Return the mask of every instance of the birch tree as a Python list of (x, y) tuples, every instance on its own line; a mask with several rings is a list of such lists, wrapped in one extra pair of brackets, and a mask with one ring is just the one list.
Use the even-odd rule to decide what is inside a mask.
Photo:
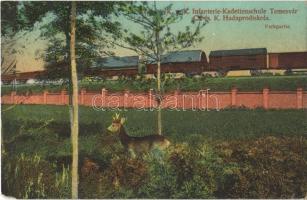
[[(132, 29), (124, 29), (122, 33), (122, 38), (121, 42), (115, 41), (113, 42), (117, 45), (124, 48), (129, 49), (144, 57), (147, 63), (155, 63), (157, 67), (157, 75), (156, 73), (157, 80), (156, 95), (158, 104), (157, 113), (157, 134), (162, 134), (162, 119), (161, 106), (163, 98), (161, 91), (161, 63), (165, 59), (167, 59), (166, 54), (172, 51), (176, 51), (191, 47), (195, 44), (201, 42), (203, 38), (200, 33), (202, 28), (206, 25), (207, 21), (197, 21), (191, 20), (191, 26), (185, 26), (181, 23), (184, 16), (185, 9), (173, 11), (172, 8), (172, 4), (162, 7), (158, 7), (156, 2), (137, 2), (135, 3), (122, 5), (120, 9), (121, 15), (123, 16), (132, 23), (138, 25), (138, 30)], [(176, 26), (184, 27), (180, 29)]]
[(76, 58), (75, 48), (76, 34), (76, 1), (72, 1), (71, 12), (70, 25), (70, 52), (71, 68), (72, 92), (72, 111), (73, 109), (72, 122), (71, 138), (72, 146), (72, 199), (77, 199), (78, 197), (78, 139), (79, 127), (78, 96), (78, 79), (77, 75)]

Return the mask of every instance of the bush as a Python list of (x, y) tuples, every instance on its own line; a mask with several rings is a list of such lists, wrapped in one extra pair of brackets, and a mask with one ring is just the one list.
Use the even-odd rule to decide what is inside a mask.
[(307, 142), (306, 138), (276, 137), (265, 137), (257, 139), (256, 141), (241, 141), (225, 142), (216, 146), (220, 155), (225, 163), (236, 163), (237, 167), (226, 173), (217, 193), (217, 197), (226, 198), (300, 198), (304, 197), (307, 191), (307, 156), (303, 153), (307, 151)]
[(228, 71), (228, 69), (219, 69), (217, 72), (217, 76), (220, 77), (225, 77), (227, 75)]
[(63, 167), (63, 169), (61, 173), (56, 172), (56, 166), (49, 163), (38, 156), (34, 156), (30, 157), (22, 154), (20, 156), (11, 158), (6, 154), (2, 154), (2, 190), (5, 195), (12, 196), (16, 198), (70, 198), (70, 175), (69, 170)]
[(141, 160), (135, 159), (131, 159), (123, 155), (113, 159), (108, 167), (104, 169), (100, 168), (98, 164), (92, 161), (86, 161), (87, 163), (83, 163), (81, 171), (80, 182), (80, 198), (128, 198), (135, 197), (137, 191), (147, 180), (147, 167), (146, 163)]
[(169, 149), (164, 158), (157, 158), (153, 156), (147, 157), (146, 161), (149, 167), (149, 179), (138, 192), (138, 197), (143, 198), (210, 198), (214, 197), (213, 194), (216, 189), (215, 172), (213, 166), (217, 160), (215, 158), (211, 160), (208, 152), (205, 153), (199, 149), (192, 149), (185, 145), (175, 145)]
[[(307, 89), (307, 82), (305, 76), (275, 76), (270, 72), (261, 72), (256, 70), (251, 72), (254, 77), (224, 77), (227, 72), (220, 72), (219, 77), (215, 77), (201, 76), (197, 78), (188, 77), (177, 79), (171, 77), (167, 74), (161, 77), (162, 90), (165, 92), (170, 92), (178, 89), (184, 91), (198, 91), (202, 89), (210, 88), (210, 91), (230, 91), (232, 87), (236, 87), (242, 91), (261, 91), (264, 87), (268, 87), (273, 90), (296, 90), (298, 86)], [(88, 91), (101, 92), (101, 89), (104, 88), (112, 92), (123, 91), (128, 90), (134, 92), (146, 92), (150, 89), (156, 89), (156, 79), (147, 79), (141, 76), (138, 80), (131, 78), (122, 77), (118, 80), (110, 80), (98, 79), (96, 80), (88, 79), (80, 81), (79, 87), (87, 90)], [(2, 95), (8, 94), (12, 91), (17, 91), (17, 94), (24, 94), (22, 95), (41, 93), (45, 90), (52, 92), (59, 92), (63, 89), (67, 90), (68, 89), (67, 85), (60, 85), (50, 84), (48, 85), (20, 85), (15, 89), (9, 85), (2, 85)]]
[(214, 197), (213, 193), (216, 189), (216, 185), (214, 167), (216, 159), (209, 159), (213, 152), (200, 154), (185, 145), (176, 145), (163, 155), (159, 154), (151, 153), (140, 158), (136, 159), (132, 159), (124, 155), (120, 155), (116, 158), (113, 158), (109, 166), (104, 169), (99, 168), (97, 163), (87, 160), (82, 165), (80, 180), (80, 197), (83, 198), (205, 198)]
[(287, 68), (284, 74), (287, 75), (293, 75), (293, 72), (291, 68)]
[(251, 75), (254, 76), (273, 76), (273, 73), (271, 72), (266, 71), (264, 72), (258, 69), (252, 69), (254, 70), (250, 70)]

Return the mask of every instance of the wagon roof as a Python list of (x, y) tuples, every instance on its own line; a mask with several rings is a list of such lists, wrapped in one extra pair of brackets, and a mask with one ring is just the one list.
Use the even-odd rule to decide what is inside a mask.
[(137, 67), (139, 59), (138, 56), (132, 56), (120, 57), (115, 56), (111, 57), (105, 57), (97, 59), (95, 63), (94, 63), (92, 67), (97, 68), (111, 68), (109, 69), (116, 68), (126, 68)]
[[(169, 63), (173, 63), (192, 62), (197, 62), (201, 61), (201, 57), (202, 53), (205, 53), (201, 50), (185, 50), (183, 51), (176, 51), (170, 52), (164, 55), (162, 55), (161, 59), (161, 63), (164, 64)], [(153, 60), (149, 60), (150, 65), (151, 64), (155, 64), (157, 62)]]
[(239, 49), (227, 50), (223, 50), (211, 51), (209, 56), (211, 57), (228, 56), (233, 56), (250, 55), (263, 55), (267, 54), (267, 49), (265, 48), (251, 48), (247, 49)]
[(171, 52), (167, 54), (162, 56), (162, 63), (168, 63), (185, 62), (196, 62), (201, 61), (201, 57), (202, 51), (200, 50), (186, 50), (184, 51), (179, 51)]

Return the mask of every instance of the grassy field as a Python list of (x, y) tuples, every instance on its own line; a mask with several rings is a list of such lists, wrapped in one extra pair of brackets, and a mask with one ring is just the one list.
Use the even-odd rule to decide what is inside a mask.
[[(210, 138), (232, 139), (256, 137), (264, 135), (284, 134), (293, 135), (306, 133), (307, 128), (306, 117), (306, 111), (302, 110), (267, 110), (258, 109), (256, 110), (234, 109), (219, 111), (181, 111), (163, 110), (163, 126), (164, 134), (171, 137), (176, 140), (194, 135), (201, 135)], [(49, 120), (50, 124), (46, 128), (59, 127), (63, 127), (63, 131), (55, 131), (60, 135), (69, 135), (69, 118), (67, 106), (51, 106), (31, 105), (20, 105), (6, 112), (2, 117), (4, 124), (9, 123), (11, 128), (18, 126), (23, 123), (33, 127), (39, 126)], [(101, 135), (106, 134), (106, 127), (111, 123), (112, 115), (117, 111), (109, 110), (94, 110), (93, 108), (80, 106), (80, 132), (81, 136), (85, 136), (99, 134)], [(127, 119), (127, 130), (132, 135), (141, 136), (155, 133), (156, 117), (156, 112), (152, 111), (134, 110), (120, 111)], [(4, 105), (3, 109), (8, 107)], [(16, 133), (16, 130), (11, 131)]]
[[(162, 85), (164, 91), (172, 91), (178, 89), (185, 91), (198, 91), (205, 88), (210, 88), (211, 91), (229, 91), (232, 87), (236, 87), (242, 91), (261, 91), (265, 86), (273, 90), (288, 90), (292, 91), (297, 89), (297, 87), (301, 87), (307, 90), (307, 80), (306, 76), (260, 76), (258, 77), (220, 77), (212, 78), (208, 77), (198, 78), (185, 78), (177, 80), (171, 79), (164, 81)], [(103, 87), (111, 91), (122, 91), (126, 89), (133, 91), (147, 91), (150, 89), (156, 88), (156, 80), (145, 80), (122, 79), (123, 80), (112, 81), (108, 80), (104, 81), (94, 81), (96, 82), (81, 81), (79, 86), (89, 91), (100, 91)], [(25, 93), (30, 90), (33, 93), (40, 93), (44, 90), (47, 90), (51, 92), (58, 92), (63, 89), (67, 90), (67, 86), (55, 85), (21, 85), (17, 87), (17, 93)], [(2, 86), (2, 95), (10, 93), (13, 88), (9, 86)]]
[[(152, 161), (127, 160), (123, 156), (122, 148), (116, 137), (106, 131), (106, 127), (110, 124), (114, 111), (96, 111), (88, 107), (80, 107), (80, 134), (79, 138), (80, 166), (84, 165), (84, 158), (88, 157), (96, 162), (100, 167), (95, 173), (84, 177), (81, 174), (80, 191), (81, 197), (86, 198), (206, 198), (214, 197), (233, 198), (243, 197), (252, 198), (301, 196), (305, 189), (297, 189), (307, 185), (306, 175), (307, 159), (306, 149), (307, 139), (307, 112), (300, 110), (252, 110), (198, 111), (163, 111), (163, 133), (174, 145), (166, 163), (162, 165)], [(44, 173), (53, 173), (51, 165), (55, 167), (54, 173), (64, 173), (62, 169), (69, 169), (71, 151), (70, 138), (70, 130), (68, 108), (64, 106), (20, 105), (2, 113), (2, 140), (3, 147), (2, 157), (11, 166), (5, 166), (2, 172), (10, 171), (11, 176), (16, 176), (12, 170), (12, 166), (22, 169), (29, 169), (21, 166), (35, 163), (35, 156), (40, 157), (42, 165), (50, 165), (50, 171)], [(120, 112), (127, 118), (126, 129), (130, 135), (141, 136), (155, 133), (155, 112), (147, 111), (128, 110)], [(112, 181), (117, 170), (125, 170), (124, 176), (120, 181), (122, 186), (118, 188), (102, 177), (107, 177)], [(59, 190), (63, 198), (67, 196), (68, 183), (59, 189), (58, 186), (45, 197), (57, 197), (52, 193)], [(264, 167), (268, 171), (274, 170), (281, 174), (274, 174), (268, 183), (267, 176), (256, 174)], [(279, 186), (274, 185), (275, 179), (291, 169), (297, 170), (283, 180)], [(261, 185), (273, 186), (278, 188), (271, 191), (264, 191)], [(142, 189), (136, 191), (127, 185), (140, 184)], [(17, 182), (13, 182), (4, 188), (6, 192), (10, 189)], [(175, 177), (181, 180), (183, 185), (171, 186), (180, 181), (171, 179)], [(32, 192), (30, 196), (37, 197), (45, 196)], [(237, 188), (227, 188), (229, 181)], [(185, 169), (189, 171), (187, 176), (181, 174)], [(3, 180), (15, 180), (7, 175)], [(131, 181), (126, 173), (133, 173), (128, 176), (136, 178)], [(187, 168), (181, 169), (174, 168), (178, 165)], [(15, 179), (28, 179), (20, 175)], [(295, 160), (285, 164), (290, 157)], [(165, 188), (155, 188), (163, 183)], [(36, 171), (48, 169), (48, 167), (36, 169)], [(243, 180), (251, 180), (248, 186)], [(261, 182), (251, 181), (257, 177)], [(289, 183), (293, 180), (295, 187)], [(200, 177), (211, 177), (210, 180)], [(187, 186), (192, 188), (183, 191)], [(256, 152), (251, 157), (251, 151)], [(296, 163), (294, 168), (291, 164)], [(5, 110), (7, 106), (1, 108)], [(199, 186), (192, 185), (197, 183)]]

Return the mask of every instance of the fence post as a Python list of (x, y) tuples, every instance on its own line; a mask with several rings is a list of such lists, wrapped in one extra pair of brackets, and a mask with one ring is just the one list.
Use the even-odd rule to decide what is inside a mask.
[(101, 91), (102, 99), (102, 107), (106, 106), (106, 103), (107, 91), (104, 87)]
[(267, 88), (263, 88), (263, 107), (264, 109), (268, 109), (269, 107), (269, 89)]
[(235, 87), (231, 89), (231, 106), (236, 106), (236, 102), (237, 92), (238, 91), (237, 88), (235, 88)]
[(48, 92), (49, 91), (45, 90), (43, 92), (43, 104), (47, 104), (47, 98)]
[(10, 99), (11, 97), (11, 102), (12, 104), (16, 104), (15, 100), (16, 92), (17, 91), (13, 91), (12, 90), (11, 95)]
[(152, 103), (153, 89), (150, 89), (148, 93), (148, 106), (151, 111), (152, 109)]
[(174, 96), (176, 104), (175, 105), (175, 109), (178, 109), (178, 97), (179, 91), (177, 88), (174, 92)]
[(303, 107), (303, 88), (297, 88), (297, 109), (302, 109)]
[(60, 92), (61, 98), (61, 104), (65, 105), (66, 101), (65, 103), (65, 95), (66, 91), (65, 90), (61, 90), (61, 94)]
[(123, 108), (125, 111), (128, 106), (128, 104), (127, 104), (130, 91), (129, 90), (125, 90), (124, 93)]
[(86, 90), (85, 89), (81, 89), (80, 94), (81, 98), (80, 96), (80, 104), (83, 105), (84, 105), (84, 96), (86, 92)]

